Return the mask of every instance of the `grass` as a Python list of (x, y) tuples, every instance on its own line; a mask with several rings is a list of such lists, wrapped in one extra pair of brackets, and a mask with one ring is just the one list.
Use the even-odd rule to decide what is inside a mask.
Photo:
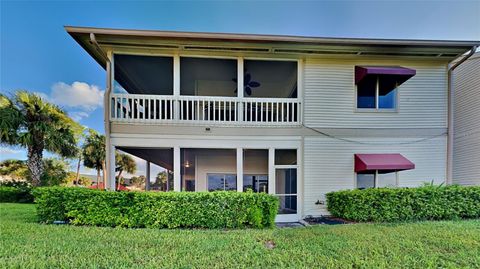
[[(65, 225), (45, 225), (36, 223), (34, 204), (0, 204), (0, 268), (214, 268), (270, 268), (274, 267), (309, 268), (480, 268), (480, 220), (406, 223), (392, 224), (360, 224), (257, 230), (168, 230), (80, 227)], [(268, 247), (273, 243), (274, 248)]]

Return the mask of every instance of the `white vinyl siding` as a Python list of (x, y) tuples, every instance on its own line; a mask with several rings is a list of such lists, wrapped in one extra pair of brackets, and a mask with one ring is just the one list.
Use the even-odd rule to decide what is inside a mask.
[[(305, 64), (304, 77), (304, 122), (307, 126), (317, 128), (446, 128), (447, 122), (446, 63), (438, 62), (428, 62), (400, 60), (377, 60), (359, 59), (355, 60), (339, 59), (307, 59)], [(356, 103), (354, 77), (354, 65), (372, 65), (401, 66), (417, 70), (416, 75), (398, 87), (398, 103), (397, 112), (360, 112), (356, 110)]]
[(453, 183), (464, 185), (480, 185), (480, 53), (477, 53), (468, 60), (460, 65), (454, 72), (453, 77), (455, 98), (454, 96), (454, 147), (453, 170)]
[(412, 187), (419, 186), (426, 182), (433, 182), (438, 185), (445, 181), (446, 143), (446, 136), (441, 136), (433, 139), (411, 144), (397, 145), (401, 143), (420, 140), (425, 137), (394, 138), (376, 137), (361, 138), (357, 137), (350, 137), (349, 139), (366, 143), (386, 143), (382, 145), (359, 144), (341, 141), (326, 137), (305, 137), (304, 144), (304, 215), (320, 215), (327, 214), (326, 205), (316, 205), (316, 201), (325, 201), (325, 194), (334, 191), (355, 188), (354, 153), (400, 153), (415, 164), (415, 169), (398, 172), (399, 187)]

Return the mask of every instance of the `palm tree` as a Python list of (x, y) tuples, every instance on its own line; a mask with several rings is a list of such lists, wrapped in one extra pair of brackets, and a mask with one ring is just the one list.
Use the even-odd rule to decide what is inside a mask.
[[(78, 183), (80, 179), (80, 170), (82, 159), (83, 153), (82, 146), (78, 145), (77, 148), (77, 155), (74, 157), (78, 158), (76, 159), (77, 163), (76, 174), (75, 178), (74, 185), (78, 185)], [(79, 140), (85, 140), (86, 135), (85, 130), (87, 129), (82, 129), (80, 133), (78, 134)]]
[(76, 140), (75, 131), (80, 126), (75, 122), (61, 109), (57, 106), (47, 102), (36, 94), (23, 91), (18, 91), (10, 98), (0, 93), (0, 142), (3, 144), (26, 147), (28, 159), (27, 164), (30, 178), (34, 186), (40, 185), (42, 175), (44, 171), (43, 161), (43, 151), (46, 150), (58, 154), (63, 157), (73, 157), (76, 153)]
[(97, 173), (97, 186), (99, 186), (100, 180), (100, 171), (102, 170), (104, 171), (106, 155), (105, 144), (105, 136), (97, 133), (94, 129), (89, 129), (89, 132), (85, 139), (83, 146), (82, 155), (84, 166), (89, 168), (96, 169)]
[(122, 174), (123, 171), (132, 174), (136, 172), (136, 164), (134, 160), (130, 155), (122, 153), (117, 152), (115, 153), (116, 167), (116, 171), (118, 171), (118, 174), (116, 178), (120, 181)]

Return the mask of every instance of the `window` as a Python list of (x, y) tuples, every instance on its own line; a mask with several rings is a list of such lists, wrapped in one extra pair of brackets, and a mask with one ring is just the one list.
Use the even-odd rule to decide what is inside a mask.
[(208, 191), (236, 191), (237, 187), (236, 186), (236, 175), (234, 174), (209, 174), (207, 175), (208, 181)]
[(276, 149), (275, 152), (275, 165), (297, 165), (297, 150), (295, 149)]
[(376, 188), (397, 187), (398, 183), (397, 182), (397, 171), (384, 171), (380, 170), (378, 171), (372, 171), (358, 172), (356, 176), (357, 184), (357, 188), (359, 189)]
[(285, 61), (263, 60), (252, 60), (248, 59), (244, 61), (244, 96), (249, 97), (285, 98), (297, 98), (298, 93), (297, 86), (298, 69), (296, 61)]
[(232, 97), (237, 96), (236, 90), (237, 86), (237, 61), (232, 59), (197, 58), (187, 57), (180, 57), (180, 91), (181, 95), (208, 96), (227, 96)]
[(357, 108), (362, 109), (393, 110), (396, 109), (397, 89), (397, 82), (388, 77), (383, 77), (380, 75), (375, 76), (371, 76), (367, 77), (361, 81), (357, 85)]
[(254, 192), (263, 192), (267, 193), (268, 191), (268, 175), (244, 175), (243, 180), (243, 191), (251, 190)]
[(268, 149), (243, 149), (243, 191), (251, 190), (255, 192), (268, 192), (268, 183), (269, 161), (269, 154)]
[(173, 57), (129, 55), (115, 54), (114, 57), (114, 83), (115, 83), (113, 91), (117, 93), (145, 94), (164, 95), (173, 95)]
[(355, 83), (357, 86), (357, 105), (356, 103), (358, 109), (380, 110), (395, 110), (397, 107), (397, 87), (416, 75), (416, 70), (398, 66), (355, 66)]

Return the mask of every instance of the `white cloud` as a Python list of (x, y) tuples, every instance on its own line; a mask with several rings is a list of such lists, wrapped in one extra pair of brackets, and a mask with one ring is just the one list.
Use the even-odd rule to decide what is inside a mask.
[(3, 154), (17, 154), (23, 152), (20, 150), (16, 150), (11, 148), (5, 147), (0, 147), (0, 153)]
[(47, 98), (59, 106), (65, 106), (65, 107), (82, 109), (84, 111), (92, 111), (99, 107), (103, 106), (103, 101), (104, 91), (95, 85), (90, 85), (84, 82), (80, 82), (76, 81), (70, 85), (63, 82), (58, 82), (53, 85), (51, 91), (50, 96)]
[(73, 111), (75, 112), (70, 112), (69, 115), (73, 120), (78, 122), (79, 121), (84, 118), (88, 117), (89, 115), (90, 114), (84, 111)]

